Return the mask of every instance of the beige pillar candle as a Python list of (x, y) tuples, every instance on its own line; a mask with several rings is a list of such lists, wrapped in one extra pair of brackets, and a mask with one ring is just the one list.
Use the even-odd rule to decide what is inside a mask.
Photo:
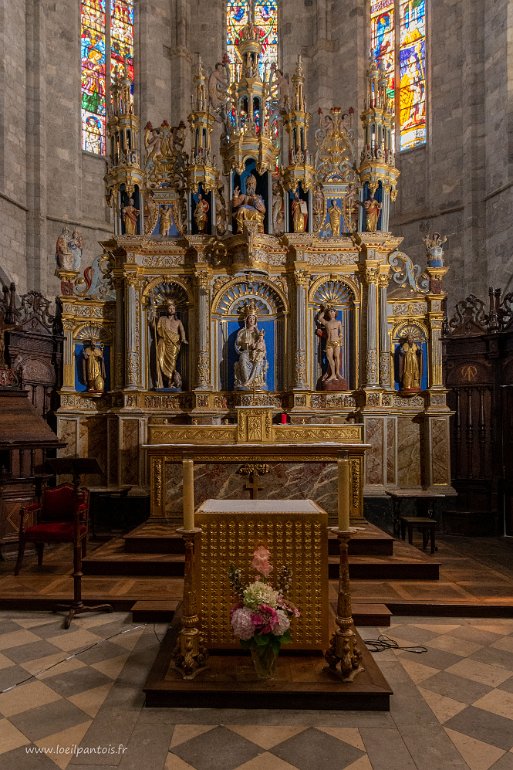
[(183, 460), (183, 525), (185, 530), (190, 530), (194, 529), (194, 465), (193, 460), (188, 460)]
[(338, 526), (340, 530), (348, 531), (350, 524), (350, 483), (349, 460), (345, 457), (338, 459), (337, 463), (338, 467)]

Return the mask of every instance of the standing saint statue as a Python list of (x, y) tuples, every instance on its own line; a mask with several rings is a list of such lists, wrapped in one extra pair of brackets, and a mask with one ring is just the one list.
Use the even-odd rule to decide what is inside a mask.
[(366, 216), (366, 230), (369, 232), (376, 232), (380, 213), (382, 207), (380, 202), (373, 197), (363, 202)]
[(171, 228), (172, 212), (171, 206), (168, 204), (160, 207), (160, 236), (169, 236)]
[(258, 328), (258, 323), (255, 300), (251, 300), (244, 308), (244, 325), (237, 334), (235, 345), (235, 350), (239, 357), (234, 367), (234, 381), (236, 389), (264, 389), (266, 385), (266, 377), (268, 366), (264, 336), (264, 331)]
[(100, 394), (104, 392), (105, 386), (105, 364), (103, 354), (103, 345), (93, 340), (86, 343), (83, 352), (83, 376), (89, 393)]
[(333, 199), (330, 204), (328, 208), (328, 214), (330, 226), (332, 233), (333, 237), (338, 237), (340, 234), (340, 228), (342, 212), (335, 199)]
[(194, 212), (194, 217), (197, 229), (199, 233), (203, 233), (205, 231), (208, 221), (208, 212), (210, 207), (208, 202), (201, 193), (198, 193), (198, 200)]
[(322, 387), (329, 389), (330, 385), (334, 389), (342, 390), (347, 388), (347, 384), (341, 373), (343, 332), (341, 321), (336, 318), (337, 312), (335, 308), (330, 306), (323, 308), (322, 306), (315, 319), (318, 326), (318, 335), (326, 338), (325, 347), (325, 352), (327, 364), (327, 370), (322, 377)]
[(401, 392), (416, 392), (420, 391), (421, 373), (421, 349), (410, 333), (401, 345), (399, 350), (400, 360), (399, 369)]
[(297, 233), (303, 233), (307, 231), (308, 213), (307, 202), (301, 199), (297, 190), (294, 194), (294, 199), (292, 203), (292, 207), (293, 230)]
[(232, 208), (234, 212), (237, 225), (237, 232), (242, 233), (246, 222), (257, 222), (257, 232), (264, 233), (264, 223), (266, 208), (263, 198), (256, 191), (257, 181), (255, 175), (251, 174), (247, 177), (246, 186), (246, 193), (241, 193), (238, 186), (235, 187), (232, 199)]
[(125, 235), (135, 235), (137, 230), (137, 223), (140, 211), (134, 206), (134, 199), (130, 197), (128, 204), (122, 208), (122, 213), (125, 230)]
[(181, 379), (176, 369), (176, 363), (181, 344), (188, 344), (186, 337), (185, 330), (181, 321), (177, 318), (175, 302), (169, 298), (166, 303), (166, 315), (161, 316), (158, 321), (156, 330), (157, 336), (156, 350), (157, 352), (157, 387), (162, 389), (165, 378), (168, 387), (178, 386), (175, 384)]

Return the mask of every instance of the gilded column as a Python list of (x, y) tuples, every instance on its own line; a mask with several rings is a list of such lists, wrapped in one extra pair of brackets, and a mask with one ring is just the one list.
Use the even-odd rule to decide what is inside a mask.
[(365, 271), (365, 278), (367, 285), (367, 334), (366, 357), (365, 361), (366, 365), (366, 373), (365, 375), (366, 387), (375, 388), (379, 386), (378, 365), (378, 267), (366, 267)]
[(379, 287), (379, 339), (380, 343), (379, 366), (379, 379), (381, 387), (388, 389), (391, 387), (390, 356), (390, 338), (388, 332), (388, 317), (387, 294), (389, 279), (389, 270), (388, 267), (386, 273), (380, 272), (378, 283)]
[(75, 392), (75, 386), (74, 375), (75, 369), (73, 343), (73, 333), (74, 323), (73, 319), (63, 319), (64, 342), (63, 349), (63, 381), (61, 389), (62, 392)]
[(125, 293), (125, 328), (126, 332), (125, 336), (126, 352), (125, 383), (125, 389), (130, 390), (138, 389), (140, 376), (139, 344), (140, 338), (140, 325), (138, 315), (137, 301), (136, 274), (130, 274), (126, 276)]
[(209, 326), (209, 285), (210, 277), (208, 271), (202, 270), (195, 274), (198, 292), (198, 347), (196, 377), (196, 390), (212, 390), (210, 363)]
[(308, 281), (308, 272), (303, 269), (298, 269), (294, 271), (294, 276), (296, 283), (296, 347), (294, 377), (294, 390), (304, 390), (307, 388), (306, 361), (306, 289)]
[(124, 303), (125, 295), (122, 277), (115, 277), (114, 282), (116, 295), (115, 310), (115, 345), (114, 360), (112, 390), (122, 389), (124, 385), (123, 374), (123, 351), (125, 346), (124, 333)]

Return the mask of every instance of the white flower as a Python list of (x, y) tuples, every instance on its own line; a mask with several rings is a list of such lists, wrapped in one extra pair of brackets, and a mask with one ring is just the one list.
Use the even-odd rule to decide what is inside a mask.
[(244, 590), (243, 598), (243, 602), (246, 607), (256, 610), (260, 604), (265, 604), (273, 608), (276, 608), (278, 600), (278, 592), (276, 591), (270, 586), (260, 581), (255, 581)]

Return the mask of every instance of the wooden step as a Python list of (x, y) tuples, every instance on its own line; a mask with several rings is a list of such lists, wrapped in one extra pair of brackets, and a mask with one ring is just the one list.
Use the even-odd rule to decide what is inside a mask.
[(392, 613), (385, 604), (364, 604), (352, 603), (352, 614), (354, 622), (356, 626), (368, 626), (389, 627)]
[(160, 623), (170, 623), (180, 602), (167, 600), (168, 601), (138, 601), (131, 607), (132, 618), (134, 622)]

